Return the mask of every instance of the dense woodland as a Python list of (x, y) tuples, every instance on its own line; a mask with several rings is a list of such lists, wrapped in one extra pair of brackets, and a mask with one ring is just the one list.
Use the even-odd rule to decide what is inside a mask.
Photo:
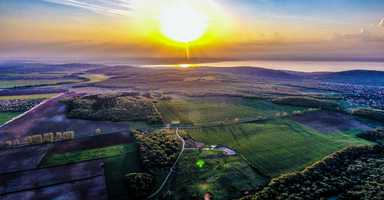
[(146, 172), (147, 173), (139, 173), (127, 174), (125, 177), (125, 181), (127, 188), (135, 198), (140, 199), (144, 199), (151, 194), (156, 185), (156, 182), (160, 182), (164, 171), (168, 171), (175, 161), (180, 151), (181, 146), (180, 142), (177, 137), (173, 131), (163, 129), (158, 132), (142, 132), (138, 130), (132, 130), (138, 144), (138, 146), (142, 163)]
[(378, 129), (371, 130), (358, 134), (357, 136), (364, 139), (381, 144), (382, 146), (384, 139), (384, 129), (382, 128), (376, 128)]
[(151, 174), (145, 173), (130, 173), (125, 176), (125, 183), (127, 186), (127, 188), (132, 197), (134, 197), (138, 199), (143, 199), (148, 196), (153, 189), (154, 185), (154, 178)]
[(34, 106), (44, 100), (42, 99), (14, 99), (10, 100), (0, 100), (0, 112), (24, 112), (30, 109)]
[(180, 150), (181, 146), (180, 142), (177, 137), (174, 133), (167, 130), (163, 130), (159, 132), (153, 133), (146, 133), (135, 130), (133, 132), (137, 141), (139, 145), (139, 149), (142, 160), (144, 167), (150, 171), (157, 169), (171, 166), (174, 162)]
[(350, 147), (335, 153), (331, 155), (300, 172), (284, 175), (278, 178), (274, 179), (262, 190), (254, 195), (243, 199), (269, 200), (271, 199), (284, 200), (294, 199), (297, 200), (304, 199), (302, 200), (318, 199), (336, 197), (341, 200), (354, 199), (384, 199), (384, 151), (383, 147), (377, 146), (362, 146), (358, 147)]
[(67, 106), (67, 115), (72, 118), (76, 118), (93, 120), (110, 121), (146, 121), (150, 123), (161, 123), (161, 119), (159, 114), (154, 107), (152, 100), (141, 96), (137, 96), (129, 94), (100, 94), (98, 95), (91, 95), (87, 96), (77, 97), (63, 101)]

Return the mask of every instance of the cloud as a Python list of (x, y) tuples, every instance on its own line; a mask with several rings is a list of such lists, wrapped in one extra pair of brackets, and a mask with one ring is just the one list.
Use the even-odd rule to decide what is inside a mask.
[(131, 0), (43, 0), (43, 1), (62, 5), (75, 7), (84, 9), (100, 14), (111, 14), (115, 15), (126, 16), (130, 15), (130, 10), (131, 12), (132, 8)]
[(380, 43), (384, 42), (384, 36), (381, 35), (374, 32), (369, 31), (363, 28), (358, 33), (344, 34), (336, 34), (330, 39), (333, 41), (343, 42), (347, 41), (352, 42), (375, 42), (373, 43), (380, 42)]
[(384, 27), (384, 17), (379, 21), (378, 26), (380, 27)]

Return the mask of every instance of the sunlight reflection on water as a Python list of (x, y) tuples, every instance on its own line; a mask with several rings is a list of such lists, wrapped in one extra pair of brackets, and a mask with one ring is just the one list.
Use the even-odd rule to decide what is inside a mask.
[[(283, 70), (287, 70), (307, 72), (337, 71), (353, 70), (360, 69), (373, 70), (377, 70), (384, 71), (384, 62), (362, 62), (358, 61), (354, 62), (346, 61), (225, 61), (223, 62), (201, 63), (192, 65), (195, 67), (202, 67), (206, 66), (213, 67), (237, 67), (242, 66), (259, 67), (271, 69)], [(179, 67), (179, 64), (166, 64), (164, 65), (144, 65), (144, 67)]]

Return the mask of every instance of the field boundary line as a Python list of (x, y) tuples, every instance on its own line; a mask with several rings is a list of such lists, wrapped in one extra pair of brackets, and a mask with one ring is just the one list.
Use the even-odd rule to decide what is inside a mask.
[(157, 114), (158, 114), (160, 118), (164, 125), (165, 122), (164, 117), (162, 115), (159, 111), (155, 103), (153, 102), (151, 102), (154, 109)]
[(53, 97), (47, 99), (34, 106), (30, 109), (19, 115), (0, 125), (0, 129), (1, 128), (20, 118), (26, 115), (39, 107), (43, 105), (49, 101), (53, 99), (58, 98), (64, 95), (64, 93), (60, 93), (58, 94)]

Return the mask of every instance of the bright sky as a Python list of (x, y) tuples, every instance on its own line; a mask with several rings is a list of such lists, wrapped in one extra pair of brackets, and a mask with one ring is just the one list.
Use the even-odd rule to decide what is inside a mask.
[[(373, 60), (384, 59), (384, 0), (335, 0), (329, 1), (317, 0), (157, 0), (0, 0), (0, 59), (36, 59), (52, 58), (73, 60), (82, 58), (91, 59), (104, 59), (125, 58), (130, 59), (180, 57), (184, 57), (184, 45), (164, 35), (178, 34), (180, 29), (168, 31), (161, 30), (166, 26), (182, 26), (191, 32), (200, 34), (199, 26), (204, 28), (203, 35), (189, 44), (192, 56), (198, 58), (213, 58), (256, 59), (260, 58), (281, 59), (318, 59)], [(165, 15), (164, 12), (174, 9), (174, 5), (181, 3), (188, 8), (175, 14), (189, 13), (189, 7), (201, 16), (199, 21), (190, 20), (184, 16), (176, 17)], [(161, 24), (162, 16), (172, 21)], [(178, 22), (178, 18), (187, 21), (188, 25)], [(173, 38), (185, 39), (189, 37), (178, 35)], [(192, 18), (196, 18), (195, 12), (191, 12)], [(195, 39), (196, 35), (189, 36)]]

